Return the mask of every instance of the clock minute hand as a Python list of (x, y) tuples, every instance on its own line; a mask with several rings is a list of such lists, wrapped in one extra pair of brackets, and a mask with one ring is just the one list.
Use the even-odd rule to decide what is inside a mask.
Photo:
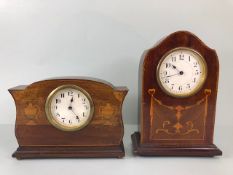
[(71, 112), (75, 115), (78, 120), (80, 120), (78, 115), (74, 112), (72, 107), (71, 104), (68, 108), (70, 111), (71, 109)]
[(162, 78), (164, 78), (171, 77), (177, 75), (183, 75), (185, 73), (183, 71), (179, 71), (179, 73), (171, 75), (169, 75)]
[(180, 75), (180, 73), (175, 74), (166, 76), (166, 78), (169, 77), (175, 76), (176, 75)]
[(71, 110), (76, 117), (76, 119), (80, 120), (78, 115), (72, 110)]

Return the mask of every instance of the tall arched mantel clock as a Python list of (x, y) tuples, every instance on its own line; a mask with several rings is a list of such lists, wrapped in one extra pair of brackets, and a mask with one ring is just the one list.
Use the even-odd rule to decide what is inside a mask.
[(191, 33), (186, 31), (179, 31), (170, 35), (160, 42), (154, 47), (146, 51), (141, 59), (139, 75), (139, 100), (140, 132), (135, 132), (132, 136), (133, 145), (135, 154), (146, 156), (212, 156), (221, 155), (222, 153), (213, 143), (213, 139), (215, 116), (217, 92), (218, 88), (219, 64), (216, 52), (208, 47), (197, 37)]

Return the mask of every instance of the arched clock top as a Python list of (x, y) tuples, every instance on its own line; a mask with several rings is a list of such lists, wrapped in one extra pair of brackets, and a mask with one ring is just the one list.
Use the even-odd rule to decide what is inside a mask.
[[(208, 156), (221, 155), (222, 153), (213, 143), (213, 134), (215, 118), (216, 105), (219, 71), (219, 63), (217, 54), (215, 50), (210, 48), (193, 33), (186, 31), (177, 31), (160, 40), (155, 46), (145, 51), (142, 56), (139, 67), (139, 108), (140, 132), (132, 135), (132, 139), (135, 153), (141, 155), (187, 155)], [(197, 148), (197, 144), (203, 146), (203, 148)], [(187, 148), (182, 147), (186, 145)]]

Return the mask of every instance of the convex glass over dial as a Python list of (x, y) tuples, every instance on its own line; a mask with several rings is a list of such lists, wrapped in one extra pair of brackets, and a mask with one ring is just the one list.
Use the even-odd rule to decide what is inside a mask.
[(73, 131), (81, 129), (87, 125), (90, 121), (92, 117), (94, 109), (93, 103), (91, 98), (89, 94), (83, 89), (77, 86), (73, 85), (64, 85), (57, 88), (53, 91), (51, 93), (47, 99), (46, 104), (46, 111), (47, 117), (51, 124), (55, 126), (57, 128), (66, 131)]
[(163, 57), (158, 65), (157, 70), (157, 74), (156, 74), (158, 82), (161, 88), (169, 95), (176, 97), (187, 97), (192, 95), (196, 93), (201, 88), (205, 81), (207, 73), (206, 63), (203, 57), (197, 52), (189, 48), (182, 47), (171, 50)]

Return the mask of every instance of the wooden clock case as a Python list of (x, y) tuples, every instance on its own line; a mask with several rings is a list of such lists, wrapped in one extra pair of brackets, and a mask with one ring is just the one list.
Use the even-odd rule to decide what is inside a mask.
[[(15, 133), (19, 146), (13, 155), (16, 159), (37, 158), (54, 158), (99, 157), (115, 157), (120, 158), (124, 156), (124, 148), (122, 140), (124, 134), (124, 130), (122, 118), (122, 107), (123, 101), (128, 91), (127, 87), (115, 87), (111, 84), (105, 81), (96, 79), (80, 77), (64, 77), (36, 82), (28, 86), (19, 86), (9, 89), (15, 101), (16, 107), (16, 116)], [(45, 111), (45, 105), (48, 95), (56, 88), (62, 85), (66, 85), (69, 84), (76, 85), (86, 90), (92, 98), (95, 107), (93, 117), (90, 123), (84, 128), (78, 131), (70, 132), (66, 132), (58, 129), (49, 123)]]
[[(161, 41), (154, 47), (144, 52), (140, 63), (139, 78), (139, 106), (140, 132), (135, 132), (132, 136), (133, 148), (135, 154), (143, 156), (212, 156), (221, 155), (222, 153), (213, 143), (214, 126), (215, 120), (216, 101), (218, 88), (219, 66), (218, 58), (215, 50), (208, 47), (197, 37), (192, 33), (185, 31), (179, 31), (170, 35)], [(207, 63), (207, 77), (205, 82), (201, 89), (194, 95), (184, 98), (175, 98), (166, 94), (160, 87), (156, 78), (156, 72), (157, 66), (164, 54), (173, 49), (179, 47), (184, 47), (192, 49), (200, 53)]]

